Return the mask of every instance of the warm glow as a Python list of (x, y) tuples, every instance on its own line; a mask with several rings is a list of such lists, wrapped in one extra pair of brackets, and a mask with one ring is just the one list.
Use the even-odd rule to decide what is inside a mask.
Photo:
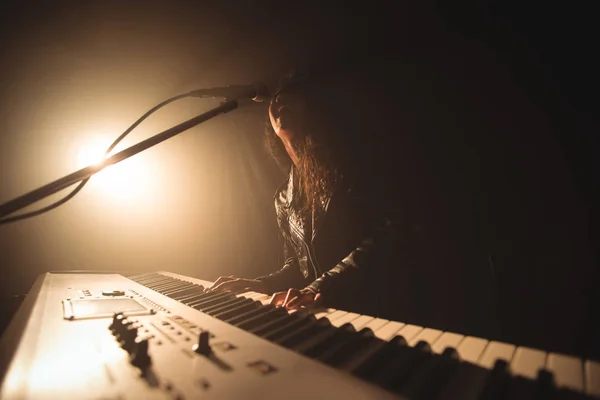
[[(128, 159), (114, 165), (109, 166), (91, 177), (90, 186), (100, 189), (100, 195), (119, 201), (131, 200), (144, 202), (144, 199), (152, 198), (153, 192), (155, 190), (151, 176), (153, 172), (151, 167), (142, 154), (138, 154)], [(106, 150), (110, 144), (112, 140), (101, 137), (96, 137), (86, 143), (79, 148), (77, 154), (77, 169), (100, 163), (104, 159), (104, 155)], [(123, 149), (119, 147), (110, 154), (111, 155)]]

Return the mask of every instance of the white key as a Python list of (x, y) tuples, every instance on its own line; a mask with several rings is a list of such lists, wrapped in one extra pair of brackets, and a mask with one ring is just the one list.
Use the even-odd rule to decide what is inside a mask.
[(413, 338), (423, 330), (423, 328), (419, 326), (413, 325), (407, 325), (401, 329), (397, 334), (403, 336), (407, 342), (408, 343), (410, 344), (412, 338)]
[(266, 295), (262, 293), (254, 292), (246, 292), (240, 295), (241, 296), (252, 299), (253, 300), (261, 300), (270, 298)]
[(546, 368), (554, 373), (555, 380), (557, 387), (564, 387), (579, 391), (583, 391), (583, 366), (581, 360), (575, 357), (561, 354), (551, 353), (547, 356)]
[(491, 341), (487, 346), (479, 360), (479, 365), (488, 369), (492, 369), (494, 365), (496, 360), (501, 359), (506, 361), (509, 363), (511, 362), (513, 355), (515, 351), (515, 346), (510, 344), (499, 342)]
[(516, 375), (519, 375), (531, 379), (536, 379), (538, 375), (538, 370), (545, 367), (547, 353), (543, 351), (524, 347), (518, 347), (511, 362), (510, 367), (511, 371)]
[(375, 332), (380, 328), (389, 322), (389, 320), (378, 318), (377, 318), (373, 320), (366, 325), (365, 324), (365, 328), (368, 328)]
[(360, 330), (364, 327), (370, 322), (374, 320), (375, 318), (370, 316), (364, 315), (363, 315), (354, 320), (350, 322), (358, 332)]
[(432, 350), (434, 352), (440, 354), (448, 347), (456, 348), (464, 338), (464, 336), (459, 334), (449, 332), (445, 332), (433, 343)]
[(333, 312), (324, 316), (324, 317), (328, 319), (333, 323), (336, 319), (348, 314), (348, 312), (346, 311), (341, 310), (337, 310)]
[(422, 340), (430, 344), (430, 347), (434, 343), (437, 338), (442, 335), (442, 331), (430, 328), (426, 328), (421, 331), (408, 342), (410, 346), (414, 346), (417, 343)]
[(316, 319), (319, 319), (328, 315), (336, 311), (336, 310), (332, 308), (324, 309), (320, 309), (315, 309), (311, 311), (315, 314)]
[(585, 376), (586, 390), (586, 394), (600, 397), (600, 363), (589, 360), (585, 362)]
[(348, 313), (332, 322), (332, 325), (338, 327), (342, 326), (344, 324), (352, 321), (360, 316), (360, 314), (354, 313)]
[(388, 323), (382, 326), (378, 329), (374, 331), (375, 336), (381, 339), (381, 340), (388, 341), (393, 338), (400, 329), (406, 324), (394, 321), (389, 321)]
[(488, 343), (488, 341), (480, 338), (468, 336), (462, 340), (457, 350), (462, 360), (467, 361), (472, 363), (476, 363), (480, 357)]

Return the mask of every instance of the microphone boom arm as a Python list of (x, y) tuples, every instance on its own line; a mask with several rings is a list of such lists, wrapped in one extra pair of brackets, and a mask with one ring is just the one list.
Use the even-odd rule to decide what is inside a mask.
[(0, 205), (0, 224), (2, 218), (28, 206), (42, 199), (68, 187), (78, 182), (88, 178), (105, 168), (124, 160), (149, 148), (219, 115), (233, 110), (237, 108), (238, 104), (237, 100), (231, 100), (223, 103), (219, 106), (168, 129), (119, 152), (107, 158), (100, 164), (86, 167), (63, 177)]

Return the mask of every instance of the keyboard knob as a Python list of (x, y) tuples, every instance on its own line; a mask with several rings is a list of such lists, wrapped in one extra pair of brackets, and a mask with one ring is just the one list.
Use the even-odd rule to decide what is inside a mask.
[(199, 335), (198, 343), (197, 344), (193, 346), (193, 350), (197, 353), (203, 355), (208, 355), (212, 352), (209, 342), (209, 337), (210, 333), (207, 331), (202, 331)]
[(151, 361), (148, 353), (149, 343), (148, 338), (144, 338), (134, 343), (133, 350), (131, 356), (131, 363), (135, 366), (143, 370), (144, 369), (149, 366)]

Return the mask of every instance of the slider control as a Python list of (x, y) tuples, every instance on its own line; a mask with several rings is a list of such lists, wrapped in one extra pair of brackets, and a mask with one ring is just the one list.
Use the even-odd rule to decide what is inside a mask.
[(198, 343), (194, 345), (192, 349), (197, 353), (203, 355), (209, 355), (212, 351), (209, 342), (209, 335), (210, 335), (208, 331), (202, 331), (199, 335)]

